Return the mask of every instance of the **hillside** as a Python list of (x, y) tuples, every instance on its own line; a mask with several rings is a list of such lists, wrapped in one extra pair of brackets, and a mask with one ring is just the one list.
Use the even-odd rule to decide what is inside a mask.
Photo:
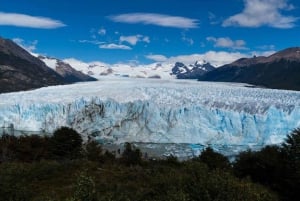
[(263, 86), (270, 88), (282, 89), (295, 90), (300, 90), (300, 47), (295, 47), (293, 48), (289, 48), (278, 52), (268, 57), (263, 57), (243, 58), (236, 61), (230, 64), (223, 66), (205, 74), (199, 77), (199, 81), (208, 81), (231, 82), (240, 82)]
[(26, 90), (47, 86), (54, 85), (64, 84), (66, 83), (62, 77), (54, 71), (46, 66), (44, 63), (30, 54), (25, 50), (10, 40), (0, 38), (0, 93), (6, 92)]

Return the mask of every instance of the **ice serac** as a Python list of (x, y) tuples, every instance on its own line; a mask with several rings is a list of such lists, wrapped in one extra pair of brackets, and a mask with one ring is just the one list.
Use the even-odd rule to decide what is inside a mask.
[(8, 127), (13, 125), (14, 129), (32, 131), (42, 131), (51, 132), (62, 126), (69, 126), (82, 133), (85, 138), (92, 137), (100, 140), (109, 141), (114, 143), (133, 142), (172, 143), (207, 144), (236, 145), (259, 145), (280, 143), (290, 131), (300, 126), (300, 92), (279, 90), (261, 89), (246, 87), (242, 84), (214, 83), (172, 80), (151, 80), (129, 79), (119, 79), (117, 80), (102, 80), (98, 82), (77, 84), (65, 86), (48, 87), (32, 91), (4, 94), (0, 94), (0, 127)]

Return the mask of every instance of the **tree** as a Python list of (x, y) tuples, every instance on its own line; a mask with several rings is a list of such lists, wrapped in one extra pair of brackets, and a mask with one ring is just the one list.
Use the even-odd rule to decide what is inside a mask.
[(283, 164), (285, 164), (285, 171), (284, 169), (285, 174), (282, 183), (282, 187), (283, 193), (285, 197), (285, 200), (289, 200), (291, 201), (300, 199), (300, 128), (293, 130), (287, 137), (285, 141), (282, 145), (282, 152), (284, 156), (284, 159)]
[(230, 169), (230, 163), (228, 159), (224, 156), (221, 154), (214, 151), (211, 147), (207, 147), (201, 154), (198, 159), (201, 162), (205, 163), (209, 168), (209, 169), (213, 170), (218, 169)]
[(50, 140), (50, 149), (51, 153), (55, 160), (56, 159), (75, 159), (80, 157), (82, 152), (82, 141), (83, 141), (80, 135), (74, 130), (70, 128), (66, 127), (62, 127), (54, 132), (54, 133)]
[(256, 152), (250, 151), (243, 152), (238, 155), (234, 164), (234, 171), (237, 176), (241, 177), (245, 177), (249, 176), (256, 182), (266, 185), (270, 187), (274, 190), (280, 190), (280, 184), (279, 186), (280, 181), (284, 175), (283, 176), (284, 170), (284, 166), (283, 157), (279, 146), (266, 146), (261, 150)]
[(141, 162), (142, 158), (141, 160), (142, 155), (139, 149), (133, 149), (131, 144), (127, 142), (125, 144), (125, 149), (123, 153), (122, 154), (121, 160), (127, 165), (134, 165), (141, 164)]
[(87, 143), (85, 147), (85, 151), (86, 157), (88, 160), (93, 161), (103, 162), (104, 160), (103, 152), (102, 148), (98, 142), (94, 141), (91, 141)]

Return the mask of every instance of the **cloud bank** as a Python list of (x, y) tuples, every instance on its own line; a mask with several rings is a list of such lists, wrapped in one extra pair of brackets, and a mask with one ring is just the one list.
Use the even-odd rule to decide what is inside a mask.
[(244, 40), (233, 40), (228, 37), (223, 37), (217, 38), (210, 36), (211, 37), (207, 37), (206, 40), (214, 43), (214, 47), (228, 48), (233, 49), (248, 49), (245, 47), (246, 43)]
[(232, 16), (225, 20), (222, 25), (225, 27), (231, 26), (252, 27), (257, 27), (266, 26), (283, 29), (292, 28), (296, 26), (295, 24), (298, 18), (293, 16), (286, 16), (281, 13), (281, 11), (286, 11), (294, 9), (293, 5), (288, 3), (288, 0), (244, 0), (245, 7), (242, 12)]
[(99, 46), (99, 48), (104, 49), (114, 49), (127, 50), (131, 50), (132, 48), (128, 46), (120, 44), (111, 43), (109, 44), (104, 44)]
[(48, 29), (53, 29), (66, 26), (65, 24), (58, 20), (54, 20), (49, 18), (43, 17), (39, 17), (22, 14), (14, 13), (8, 13), (0, 12), (0, 25), (9, 26), (25, 27), (29, 28)]
[(180, 28), (198, 28), (198, 20), (184, 17), (159, 14), (153, 13), (129, 13), (127, 14), (122, 14), (118, 15), (108, 16), (109, 19), (115, 22), (127, 23), (130, 24), (138, 24), (153, 25), (165, 27)]

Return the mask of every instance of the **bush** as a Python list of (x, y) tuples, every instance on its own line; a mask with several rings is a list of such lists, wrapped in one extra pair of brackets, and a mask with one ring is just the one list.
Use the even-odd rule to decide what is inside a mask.
[(78, 177), (75, 187), (74, 198), (74, 200), (83, 201), (94, 201), (96, 196), (95, 189), (95, 183), (92, 177), (89, 176), (85, 173), (81, 173)]

